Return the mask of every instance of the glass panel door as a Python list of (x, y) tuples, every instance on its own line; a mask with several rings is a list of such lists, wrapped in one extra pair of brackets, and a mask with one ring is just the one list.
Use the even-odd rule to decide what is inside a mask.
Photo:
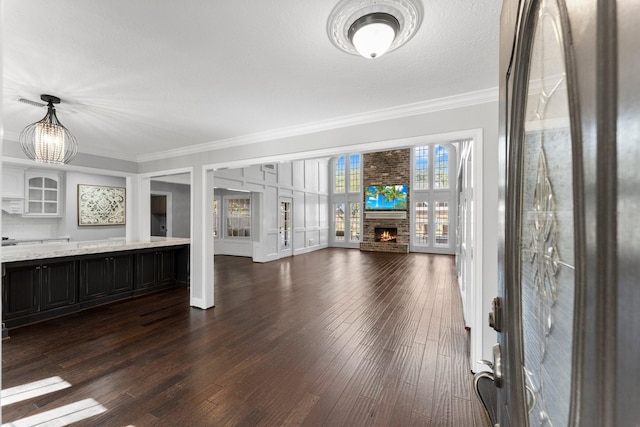
[(521, 294), (520, 309), (521, 314), (523, 357), (521, 364), (529, 426), (559, 426), (568, 425), (571, 390), (575, 273), (572, 147), (565, 67), (558, 6), (555, 0), (543, 0), (540, 4), (531, 53), (525, 123), (521, 149), (520, 196), (517, 207), (519, 218), (519, 255), (515, 261), (519, 263), (520, 290)]
[(280, 230), (280, 250), (282, 251), (291, 249), (292, 216), (292, 202), (289, 200), (280, 200), (280, 222), (279, 226)]

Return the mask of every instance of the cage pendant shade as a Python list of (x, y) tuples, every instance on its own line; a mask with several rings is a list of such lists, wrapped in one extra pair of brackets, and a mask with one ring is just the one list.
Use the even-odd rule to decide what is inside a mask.
[(53, 104), (60, 102), (59, 98), (48, 95), (42, 95), (41, 99), (48, 103), (48, 111), (44, 118), (39, 121), (26, 126), (21, 133), (19, 138), (22, 149), (27, 156), (39, 163), (58, 164), (63, 164), (67, 163), (73, 159), (77, 153), (77, 143), (76, 139), (58, 119)]

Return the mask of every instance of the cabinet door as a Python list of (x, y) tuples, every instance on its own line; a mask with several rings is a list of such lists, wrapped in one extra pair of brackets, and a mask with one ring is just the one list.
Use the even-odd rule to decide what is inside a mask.
[(3, 167), (2, 176), (2, 198), (18, 198), (20, 199), (24, 197), (24, 170), (5, 167)]
[(26, 186), (26, 210), (25, 215), (30, 216), (57, 216), (61, 214), (60, 205), (61, 180), (59, 175), (54, 173), (38, 172), (28, 172), (25, 174)]
[(158, 274), (157, 279), (158, 284), (164, 284), (169, 283), (175, 281), (175, 269), (174, 250), (165, 250), (157, 252), (156, 263), (157, 261), (156, 269)]
[(175, 272), (176, 280), (180, 286), (188, 287), (190, 282), (190, 246), (186, 245), (175, 250)]
[(133, 255), (124, 255), (122, 256), (115, 256), (110, 258), (110, 264), (109, 266), (111, 279), (109, 286), (109, 293), (112, 294), (125, 292), (133, 289)]
[(156, 264), (155, 260), (156, 256), (156, 252), (145, 252), (136, 254), (136, 289), (152, 287), (155, 286), (157, 274), (156, 273)]
[(105, 296), (108, 294), (109, 273), (108, 269), (109, 259), (108, 257), (103, 257), (101, 258), (80, 260), (80, 275), (79, 300), (82, 301), (93, 299)]
[(49, 263), (42, 266), (41, 281), (41, 309), (44, 310), (74, 304), (76, 301), (76, 287), (77, 283), (76, 272), (76, 262), (72, 261)]
[(40, 274), (42, 268), (38, 265), (31, 265), (12, 268), (8, 266), (3, 281), (3, 299), (2, 303), (3, 315), (3, 320), (10, 319), (30, 314), (35, 313), (39, 310)]

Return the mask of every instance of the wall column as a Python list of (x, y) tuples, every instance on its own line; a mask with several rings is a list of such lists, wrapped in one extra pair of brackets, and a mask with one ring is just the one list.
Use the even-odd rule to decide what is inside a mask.
[(213, 206), (213, 172), (203, 167), (199, 170), (195, 169), (191, 175), (192, 218), (190, 270), (191, 274), (190, 295), (190, 305), (202, 309), (214, 307), (214, 287), (213, 274), (214, 270), (213, 261), (213, 220), (212, 216)]

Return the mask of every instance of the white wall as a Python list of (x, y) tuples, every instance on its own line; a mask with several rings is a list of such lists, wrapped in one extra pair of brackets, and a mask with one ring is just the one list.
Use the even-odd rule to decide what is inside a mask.
[(78, 217), (77, 188), (78, 184), (84, 184), (123, 187), (127, 186), (125, 178), (119, 177), (73, 172), (66, 172), (64, 177), (65, 185), (65, 213), (60, 223), (58, 231), (60, 235), (68, 236), (74, 241), (99, 240), (113, 238), (125, 238), (125, 226), (78, 226)]
[(214, 241), (214, 253), (244, 256), (252, 256), (255, 262), (265, 262), (291, 255), (290, 251), (282, 254), (279, 249), (279, 206), (280, 197), (291, 197), (293, 201), (293, 254), (295, 255), (319, 249), (328, 245), (328, 225), (326, 221), (322, 222), (321, 218), (326, 217), (327, 206), (327, 160), (301, 160), (276, 164), (275, 168), (271, 169), (256, 165), (240, 168), (218, 170), (214, 172), (215, 196), (222, 196), (230, 194), (244, 194), (230, 190), (252, 191), (252, 239), (229, 239), (222, 236)]

